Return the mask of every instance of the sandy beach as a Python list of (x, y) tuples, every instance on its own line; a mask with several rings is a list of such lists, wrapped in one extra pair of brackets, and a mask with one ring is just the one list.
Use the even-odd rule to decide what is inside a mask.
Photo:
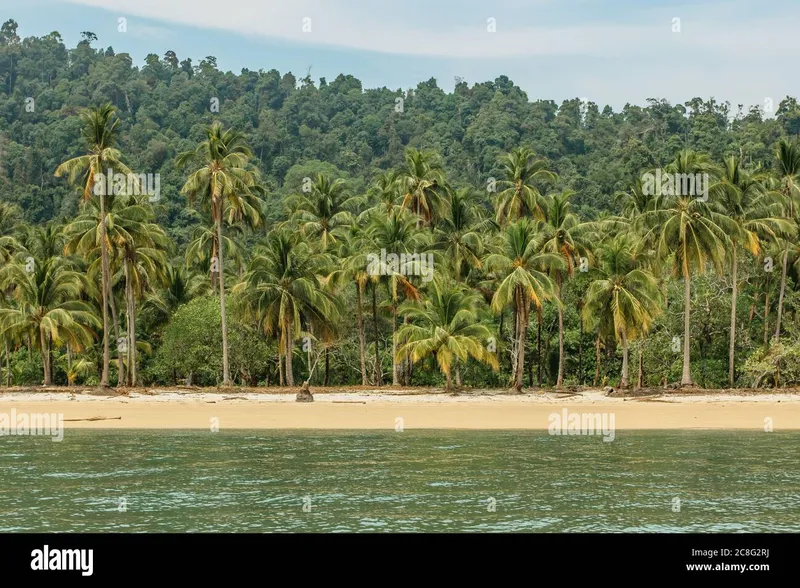
[(552, 391), (513, 395), (490, 390), (453, 396), (433, 390), (337, 390), (315, 391), (314, 403), (296, 403), (294, 394), (270, 391), (143, 389), (133, 391), (100, 393), (77, 388), (72, 390), (13, 390), (0, 393), (0, 412), (62, 413), (65, 427), (114, 429), (206, 429), (217, 422), (219, 429), (455, 429), (547, 429), (552, 413), (613, 413), (617, 430), (678, 429), (746, 429), (763, 430), (768, 422), (775, 431), (800, 429), (800, 395), (795, 391), (751, 394), (734, 391), (685, 393), (666, 391), (662, 393), (627, 397), (609, 397), (600, 390), (587, 390), (571, 394)]

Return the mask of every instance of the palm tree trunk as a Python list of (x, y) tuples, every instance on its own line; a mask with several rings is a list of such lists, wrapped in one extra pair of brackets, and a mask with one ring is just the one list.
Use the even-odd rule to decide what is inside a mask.
[(518, 333), (517, 365), (515, 373), (515, 380), (514, 387), (518, 393), (521, 393), (523, 380), (524, 368), (525, 341), (527, 330), (529, 308), (525, 307), (531, 303), (526, 300), (524, 294), (518, 290), (517, 292), (518, 312), (517, 312), (519, 324)]
[(221, 202), (219, 206), (220, 209), (216, 219), (217, 237), (220, 246), (218, 252), (218, 265), (220, 296), (223, 357), (223, 386), (228, 386), (232, 385), (230, 374), (228, 348), (226, 305), (224, 277), (224, 270), (222, 245), (222, 218), (224, 210)]
[(564, 373), (564, 365), (565, 361), (564, 354), (564, 334), (563, 311), (563, 304), (561, 303), (562, 291), (561, 277), (558, 274), (557, 279), (557, 292), (559, 304), (558, 307), (559, 343), (558, 375), (557, 376), (556, 387), (560, 387), (563, 385)]
[(286, 383), (288, 387), (294, 387), (292, 357), (293, 346), (292, 327), (291, 320), (288, 320), (284, 330), (285, 348), (286, 374)]
[(769, 341), (769, 290), (765, 288), (765, 296), (764, 319), (764, 346), (768, 345)]
[(780, 288), (777, 312), (776, 327), (774, 336), (775, 340), (778, 340), (780, 336), (783, 306), (785, 293), (788, 267), (788, 259), (789, 247), (787, 246), (783, 256), (782, 265), (781, 284)]
[(542, 355), (542, 327), (543, 317), (541, 308), (537, 308), (537, 376), (538, 386), (541, 388), (543, 384)]
[(356, 307), (359, 342), (360, 362), (362, 386), (368, 386), (366, 367), (366, 345), (364, 329), (364, 325), (362, 307), (362, 294), (360, 285), (356, 280), (356, 294), (357, 302)]
[[(215, 297), (217, 293), (218, 273), (213, 271), (213, 264), (212, 266), (211, 276), (212, 294)], [(212, 260), (217, 257), (216, 253), (217, 249), (217, 239), (215, 236), (212, 240)]]
[(623, 328), (621, 331), (621, 343), (623, 356), (622, 361), (622, 366), (620, 388), (627, 389), (629, 385), (629, 352), (627, 336)]
[(393, 301), (392, 307), (393, 317), (392, 344), (393, 386), (399, 385), (398, 365), (396, 361), (397, 345), (397, 301)]
[(596, 358), (595, 356), (596, 363), (595, 376), (594, 374), (593, 386), (597, 386), (599, 381), (600, 375), (601, 351), (600, 353), (601, 345), (601, 338), (599, 332), (596, 339)]
[(636, 389), (641, 389), (643, 386), (643, 345), (644, 341), (640, 340), (638, 348), (638, 375)]
[(460, 366), (456, 366), (455, 377), (456, 387), (459, 388), (462, 386), (462, 381), (461, 377)]
[(377, 316), (377, 304), (376, 285), (372, 284), (372, 309), (374, 329), (375, 355), (374, 380), (376, 386), (382, 386), (382, 373), (379, 350), (379, 338)]
[[(109, 306), (111, 310), (111, 316), (114, 328), (115, 338), (119, 347), (120, 336), (119, 323), (116, 308), (116, 303), (113, 296), (113, 293), (109, 289)], [(118, 360), (118, 380), (117, 385), (119, 386), (124, 385), (125, 379), (125, 365), (123, 357), (120, 353), (118, 346), (117, 350)]]
[(283, 355), (281, 349), (281, 343), (279, 339), (278, 346), (278, 359), (279, 381), (279, 386), (282, 387), (285, 385), (284, 370), (283, 359)]
[(44, 386), (48, 386), (52, 384), (50, 365), (49, 351), (44, 328), (40, 326), (39, 330), (40, 336), (40, 343), (44, 374)]
[(579, 321), (579, 353), (578, 357), (579, 363), (579, 371), (578, 384), (583, 386), (583, 340), (584, 330), (583, 313), (581, 312), (581, 308), (578, 309)]
[(8, 341), (4, 341), (5, 352), (6, 374), (6, 386), (11, 388), (11, 382), (12, 382), (11, 378), (10, 363), (10, 355)]
[(683, 353), (683, 370), (681, 382), (681, 386), (691, 386), (692, 382), (690, 364), (690, 318), (691, 296), (691, 279), (688, 271), (685, 271), (683, 276), (684, 282), (684, 330)]
[(71, 348), (69, 343), (66, 344), (67, 364), (68, 382), (68, 386), (72, 386), (74, 382), (71, 377), (72, 367), (72, 357)]
[(736, 317), (737, 295), (738, 292), (737, 281), (738, 261), (737, 256), (737, 246), (734, 242), (732, 249), (732, 291), (731, 314), (729, 350), (729, 385), (733, 388), (735, 376), (734, 372), (735, 370), (734, 360), (735, 352)]
[(329, 350), (326, 346), (325, 351), (325, 364), (324, 385), (326, 388), (329, 384)]
[(136, 301), (132, 283), (130, 284), (128, 296), (129, 311), (128, 318), (129, 335), (128, 339), (129, 345), (129, 366), (130, 382), (132, 386), (136, 386), (138, 381), (137, 354), (138, 356), (136, 333)]
[(109, 280), (108, 254), (106, 246), (105, 203), (105, 195), (101, 194), (99, 198), (100, 202), (100, 221), (101, 275), (101, 301), (103, 320), (103, 364), (100, 385), (105, 387), (109, 386), (110, 357), (109, 322), (108, 312)]

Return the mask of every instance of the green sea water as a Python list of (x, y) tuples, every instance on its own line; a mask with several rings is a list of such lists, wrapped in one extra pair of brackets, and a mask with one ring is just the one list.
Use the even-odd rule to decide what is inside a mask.
[(619, 431), (613, 443), (598, 437), (556, 437), (544, 431), (409, 431), (398, 432), (198, 431), (96, 431), (69, 429), (61, 443), (42, 437), (0, 437), (0, 532), (646, 532), (800, 532), (800, 433), (664, 431), (648, 432)]

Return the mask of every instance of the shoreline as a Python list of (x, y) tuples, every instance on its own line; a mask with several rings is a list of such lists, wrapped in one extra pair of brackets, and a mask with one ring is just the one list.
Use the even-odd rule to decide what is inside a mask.
[(63, 413), (64, 428), (107, 429), (209, 429), (215, 418), (220, 430), (229, 429), (396, 430), (399, 425), (404, 429), (547, 430), (553, 413), (596, 413), (613, 415), (616, 430), (737, 429), (765, 431), (768, 422), (775, 431), (800, 429), (800, 394), (793, 390), (742, 394), (737, 391), (665, 391), (661, 394), (624, 397), (607, 396), (602, 390), (592, 389), (566, 394), (552, 390), (513, 395), (498, 391), (473, 391), (453, 396), (431, 389), (398, 390), (386, 389), (361, 390), (345, 389), (312, 390), (316, 400), (312, 403), (297, 403), (293, 392), (278, 393), (273, 389), (186, 390), (173, 388), (101, 391), (77, 387), (73, 389), (13, 389), (0, 392), (0, 412)]

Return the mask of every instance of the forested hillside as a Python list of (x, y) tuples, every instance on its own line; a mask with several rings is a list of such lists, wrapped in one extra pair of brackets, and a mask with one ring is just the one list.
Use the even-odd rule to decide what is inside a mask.
[[(694, 97), (674, 106), (655, 96), (644, 105), (627, 105), (620, 111), (577, 98), (557, 103), (524, 92), (505, 76), (444, 92), (433, 78), (412, 89), (368, 89), (347, 73), (329, 81), (268, 69), (235, 73), (217, 70), (215, 58), (152, 54), (138, 67), (129, 55), (100, 47), (90, 31), (75, 48), (67, 48), (58, 33), (21, 39), (12, 20), (0, 30), (0, 329), (5, 343), (3, 383), (200, 383), (291, 384), (306, 377), (316, 361), (315, 383), (497, 386), (588, 384), (792, 385), (800, 380), (797, 219), (800, 200), (800, 107), (791, 96), (753, 107)], [(642, 191), (642, 174), (657, 170), (710, 177), (707, 198)], [(111, 170), (158, 176), (158, 197), (97, 190), (91, 175)], [(421, 256), (414, 267), (386, 261), (385, 252)], [(379, 271), (368, 265), (382, 254)], [(431, 275), (419, 266), (430, 258)]]

